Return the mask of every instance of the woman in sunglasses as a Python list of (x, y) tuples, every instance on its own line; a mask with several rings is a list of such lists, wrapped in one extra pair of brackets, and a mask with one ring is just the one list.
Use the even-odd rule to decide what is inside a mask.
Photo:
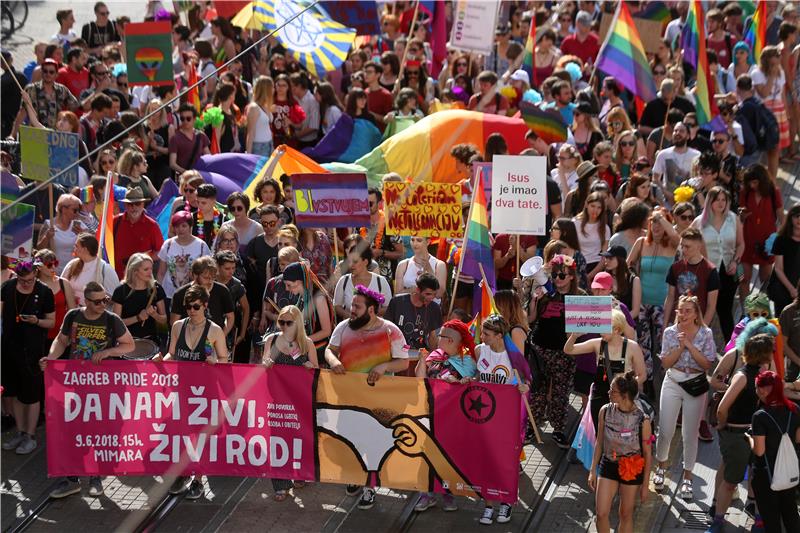
[(555, 291), (553, 295), (535, 293), (529, 306), (528, 317), (533, 327), (527, 341), (530, 346), (531, 358), (538, 360), (538, 365), (543, 371), (542, 385), (533, 391), (532, 404), (534, 418), (538, 421), (549, 420), (554, 430), (552, 437), (557, 446), (567, 449), (571, 443), (564, 433), (566, 424), (569, 401), (569, 395), (572, 390), (576, 367), (575, 359), (563, 352), (566, 342), (564, 306), (565, 295), (585, 295), (586, 293), (578, 288), (578, 279), (577, 266), (572, 257), (558, 254), (547, 265)]
[[(628, 130), (622, 132), (616, 136), (613, 163), (620, 172), (621, 181), (626, 182), (634, 172), (634, 166), (640, 153), (638, 147), (638, 143), (633, 131)], [(610, 120), (609, 125), (609, 131), (616, 128), (622, 122), (618, 119)]]
[[(205, 316), (209, 300), (209, 294), (204, 288), (198, 285), (193, 285), (187, 289), (184, 296), (183, 303), (188, 316), (174, 322), (171, 329), (169, 351), (163, 357), (157, 356), (152, 360), (156, 362), (173, 360), (183, 362), (207, 363), (211, 365), (229, 360), (225, 336), (222, 328)], [(194, 476), (179, 476), (168, 490), (172, 494), (187, 493), (186, 498), (192, 500), (198, 499), (203, 495), (202, 484), (202, 475)]]
[(55, 315), (54, 326), (48, 330), (48, 348), (57, 335), (66, 312), (77, 306), (72, 287), (65, 278), (61, 277), (56, 274), (56, 270), (58, 266), (58, 260), (54, 252), (46, 248), (38, 250), (34, 256), (34, 264), (37, 268), (37, 276), (38, 280), (50, 288), (53, 293), (55, 301)]
[(78, 219), (82, 204), (79, 198), (71, 194), (63, 194), (58, 198), (53, 219), (44, 221), (39, 232), (39, 237), (36, 248), (39, 249), (46, 248), (54, 252), (59, 263), (56, 267), (56, 273), (61, 274), (67, 264), (72, 258), (72, 254), (78, 235), (87, 229)]
[(96, 160), (96, 174), (106, 177), (108, 173), (116, 170), (117, 159), (116, 152), (111, 149), (103, 149), (100, 153)]
[[(268, 335), (264, 340), (264, 353), (262, 361), (263, 366), (268, 369), (276, 364), (281, 365), (302, 366), (308, 369), (319, 368), (316, 350), (313, 343), (306, 334), (303, 324), (303, 318), (302, 313), (296, 305), (289, 305), (281, 309), (276, 320), (279, 331)], [(292, 480), (272, 479), (272, 483), (274, 491), (273, 500), (279, 503), (287, 499), (289, 488), (301, 488), (306, 484), (301, 481), (293, 482)]]
[(672, 212), (673, 218), (675, 223), (674, 228), (675, 232), (679, 235), (690, 226), (696, 216), (694, 206), (688, 202), (680, 202), (673, 207)]
[[(263, 228), (259, 222), (247, 216), (250, 208), (250, 198), (241, 192), (235, 191), (229, 195), (226, 201), (227, 208), (233, 218), (223, 223), (221, 227), (214, 243), (214, 250), (229, 249), (239, 254), (244, 253), (249, 242), (254, 238), (264, 233)], [(236, 249), (225, 247), (221, 247), (220, 243), (221, 239), (230, 239), (235, 235), (236, 243)], [(229, 241), (225, 244), (230, 245)], [(225, 234), (223, 238), (223, 231)]]

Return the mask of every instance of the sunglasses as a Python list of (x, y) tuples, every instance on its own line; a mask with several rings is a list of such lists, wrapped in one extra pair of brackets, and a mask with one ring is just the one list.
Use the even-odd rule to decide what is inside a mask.
[(633, 141), (622, 141), (618, 144), (623, 147), (631, 147), (635, 146), (636, 143)]
[(261, 224), (262, 226), (269, 227), (275, 227), (277, 224), (277, 220), (273, 221), (270, 221), (266, 222), (262, 221)]
[(292, 320), (286, 320), (278, 319), (277, 321), (279, 326), (286, 327), (292, 326), (295, 322)]
[(196, 192), (196, 189), (187, 187), (188, 188), (184, 188), (184, 193), (187, 194), (192, 194)]
[(417, 70), (408, 70), (405, 72), (407, 72), (409, 76), (414, 76), (419, 75), (419, 71)]
[(467, 63), (463, 62), (458, 62), (457, 64), (456, 62), (456, 67), (467, 67), (468, 65)]
[(100, 299), (94, 300), (96, 299), (85, 298), (85, 301), (91, 303), (95, 305), (104, 305), (108, 303), (109, 299), (108, 297), (105, 297)]
[(200, 304), (196, 303), (194, 304), (190, 304), (186, 306), (186, 309), (192, 309), (196, 311), (198, 311), (202, 309), (204, 307), (203, 304)]
[(129, 202), (129, 205), (132, 206), (139, 207), (143, 207), (145, 202), (143, 201), (139, 201), (135, 202)]
[(684, 125), (688, 128), (698, 127), (696, 123), (690, 123), (684, 122)]
[(551, 274), (551, 276), (553, 280), (557, 279), (564, 280), (568, 275), (567, 273), (563, 272), (555, 272)]
[(712, 141), (714, 144), (721, 145), (728, 141), (729, 140), (725, 139), (717, 138), (719, 139), (715, 139)]
[(767, 311), (759, 312), (752, 312), (748, 313), (748, 315), (751, 319), (764, 318), (769, 318), (769, 312)]
[(122, 87), (126, 88), (128, 87), (128, 83), (124, 82), (119, 82), (117, 83), (118, 87)]
[(235, 205), (230, 208), (230, 209), (235, 212), (245, 211), (245, 207), (242, 205)]
[(686, 214), (684, 215), (678, 215), (678, 218), (684, 221), (690, 221), (694, 218), (692, 214)]
[(100, 163), (102, 165), (113, 165), (117, 162), (115, 160), (109, 159), (104, 159), (106, 160), (101, 160)]
[(190, 122), (194, 120), (194, 116), (180, 116), (180, 121), (183, 122)]
[(655, 75), (662, 75), (660, 76), (666, 75), (666, 71), (664, 70), (654, 70), (653, 73)]

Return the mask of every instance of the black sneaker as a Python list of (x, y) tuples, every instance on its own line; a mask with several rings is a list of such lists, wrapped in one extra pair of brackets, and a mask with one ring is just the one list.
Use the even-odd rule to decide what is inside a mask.
[(169, 489), (169, 494), (176, 495), (181, 494), (185, 492), (189, 489), (191, 482), (191, 476), (179, 476), (173, 482)]
[(504, 503), (500, 505), (500, 506), (496, 520), (499, 523), (508, 523), (511, 519), (511, 514), (512, 508), (510, 504)]
[(571, 447), (571, 443), (570, 443), (562, 432), (554, 432), (552, 435), (552, 439), (558, 447), (564, 449), (568, 449)]
[(346, 495), (349, 496), (355, 496), (362, 492), (362, 486), (356, 485), (347, 485), (346, 488)]
[(196, 500), (202, 497), (203, 493), (203, 485), (201, 481), (195, 479), (191, 484), (186, 494), (185, 498), (188, 500)]
[(362, 495), (357, 505), (359, 509), (366, 510), (372, 508), (374, 504), (375, 496), (375, 492), (373, 488), (363, 487)]
[(748, 499), (744, 507), (744, 511), (751, 519), (755, 519), (757, 510), (755, 501)]

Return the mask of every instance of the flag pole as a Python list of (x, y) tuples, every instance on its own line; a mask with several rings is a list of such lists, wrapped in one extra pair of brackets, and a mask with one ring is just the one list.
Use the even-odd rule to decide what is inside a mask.
[[(528, 415), (528, 419), (532, 427), (538, 444), (542, 444), (543, 442), (541, 436), (531, 409), (527, 394), (521, 394)], [(521, 383), (521, 379), (516, 369), (514, 369), (513, 372), (516, 379), (518, 383)]]
[(100, 236), (98, 244), (98, 252), (97, 256), (98, 260), (96, 264), (95, 275), (95, 281), (99, 283), (100, 281), (100, 274), (102, 270), (100, 267), (102, 262), (103, 251), (105, 246), (106, 226), (110, 199), (110, 195), (113, 194), (113, 175), (111, 170), (107, 174), (107, 178), (106, 187), (104, 193), (104, 198), (103, 213), (101, 219), (100, 232)]
[(403, 56), (400, 65), (400, 70), (398, 74), (398, 78), (397, 83), (399, 83), (403, 76), (409, 45), (409, 43), (412, 37), (418, 14), (419, 7), (422, 0), (417, 0), (414, 11), (405, 47), (404, 46)]
[[(602, 57), (602, 53), (608, 44), (621, 12), (624, 0), (618, 3), (615, 13), (608, 27), (606, 35), (596, 57), (598, 58)], [(597, 71), (598, 60), (595, 60), (588, 84), (592, 88)]]
[[(463, 267), (464, 258), (466, 254), (466, 244), (473, 211), (475, 202), (475, 193), (477, 189), (473, 185), (473, 193), (471, 197), (467, 223), (464, 230), (464, 237), (462, 241), (461, 254), (460, 253), (459, 263), (454, 278), (453, 289), (451, 297), (451, 300), (448, 312), (448, 317), (452, 312), (459, 281), (459, 277)], [(481, 185), (480, 175), (476, 181), (476, 185)]]
[(520, 278), (520, 241), (521, 235), (517, 235), (516, 238), (516, 249), (515, 254), (516, 264), (516, 268), (515, 272), (517, 278)]

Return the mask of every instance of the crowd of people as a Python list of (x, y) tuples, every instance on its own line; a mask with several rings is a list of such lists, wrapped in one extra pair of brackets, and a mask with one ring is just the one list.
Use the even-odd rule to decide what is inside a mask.
[[(659, 94), (638, 113), (631, 93), (612, 77), (594, 70), (600, 48), (599, 21), (615, 6), (594, 1), (502, 2), (492, 52), (485, 56), (448, 47), (443, 64), (436, 63), (430, 41), (431, 21), (404, 1), (380, 3), (381, 34), (359, 39), (342, 67), (317, 80), (274, 38), (239, 56), (260, 34), (244, 31), (214, 13), (211, 2), (197, 2), (188, 12), (188, 22), (151, 0), (147, 18), (172, 22), (174, 85), (128, 88), (124, 58), (125, 15), (112, 19), (109, 6), (100, 1), (78, 36), (71, 9), (58, 10), (53, 39), (35, 44), (35, 59), (17, 71), (12, 54), (3, 49), (2, 138), (16, 138), (22, 124), (81, 134), (80, 185), (71, 191), (54, 184), (55, 210), (48, 217), (47, 195), (36, 195), (35, 255), (29, 260), (2, 259), (2, 416), (15, 429), (1, 447), (26, 455), (35, 449), (46, 362), (61, 357), (99, 361), (133, 353), (140, 339), (150, 340), (156, 360), (292, 365), (368, 374), (371, 383), (387, 373), (464, 382), (509, 383), (502, 369), (516, 368), (538, 424), (549, 423), (553, 443), (564, 449), (574, 445), (568, 426), (571, 394), (580, 396), (597, 432), (587, 485), (596, 492), (597, 531), (608, 531), (612, 501), (619, 492), (619, 531), (632, 531), (635, 499), (665, 488), (671, 440), (680, 427), (683, 465), (678, 494), (686, 501), (694, 499), (693, 473), (700, 443), (718, 440), (721, 454), (709, 517), (710, 531), (721, 531), (740, 482), (748, 478), (748, 496), (742, 507), (767, 531), (800, 531), (796, 487), (775, 488), (781, 435), (800, 441), (800, 205), (785, 205), (777, 177), (780, 163), (800, 161), (800, 54), (797, 5), (767, 0), (766, 43), (757, 61), (743, 37), (753, 21), (738, 2), (712, 2), (705, 19), (708, 54), (723, 129), (711, 132), (697, 121), (694, 71), (682, 59), (680, 35), (688, 13), (688, 1), (667, 1), (672, 13), (658, 48), (647, 56)], [(523, 155), (547, 157), (547, 236), (491, 235), (498, 312), (480, 324), (481, 342), (477, 347), (466, 324), (473, 320), (476, 280), (457, 269), (464, 240), (393, 235), (387, 232), (382, 188), (369, 187), (370, 225), (345, 229), (297, 228), (289, 175), (264, 177), (252, 197), (237, 191), (226, 198), (193, 167), (217, 139), (219, 151), (269, 155), (277, 145), (312, 148), (343, 115), (368, 121), (384, 132), (399, 116), (419, 120), (444, 108), (513, 116), (524, 97), (559, 112), (569, 127), (567, 142), (550, 145), (530, 130)], [(565, 295), (612, 296), (612, 333), (580, 336), (565, 332)], [(450, 150), (461, 186), (465, 225), (472, 200), (475, 164), (509, 152), (502, 132), (491, 135), (485, 146), (458, 142)], [(113, 221), (115, 266), (106, 263), (96, 237), (109, 173), (125, 192)], [(179, 187), (166, 236), (144, 209), (171, 180)], [(199, 87), (201, 106), (221, 109), (221, 123), (198, 129), (198, 111), (185, 97), (191, 68), (207, 79)], [(512, 506), (487, 502), (479, 523), (509, 522)], [(539, 255), (551, 283), (541, 285), (518, 266)], [(536, 24), (533, 77), (521, 68), (530, 25)], [(200, 480), (180, 477), (169, 490), (200, 498)], [(364, 510), (374, 505), (375, 487), (346, 487)], [(281, 501), (303, 482), (274, 480), (275, 500)], [(81, 491), (78, 479), (67, 478), (51, 495), (62, 498)], [(3, 171), (13, 174), (19, 168), (13, 152), (3, 152)], [(418, 513), (438, 504), (432, 494), (420, 495)], [(89, 495), (103, 494), (101, 478), (91, 478)], [(652, 2), (628, 2), (634, 18)], [(456, 510), (456, 499), (446, 494), (441, 507)], [(417, 178), (388, 173), (383, 182)], [(523, 359), (503, 344), (507, 335)]]

